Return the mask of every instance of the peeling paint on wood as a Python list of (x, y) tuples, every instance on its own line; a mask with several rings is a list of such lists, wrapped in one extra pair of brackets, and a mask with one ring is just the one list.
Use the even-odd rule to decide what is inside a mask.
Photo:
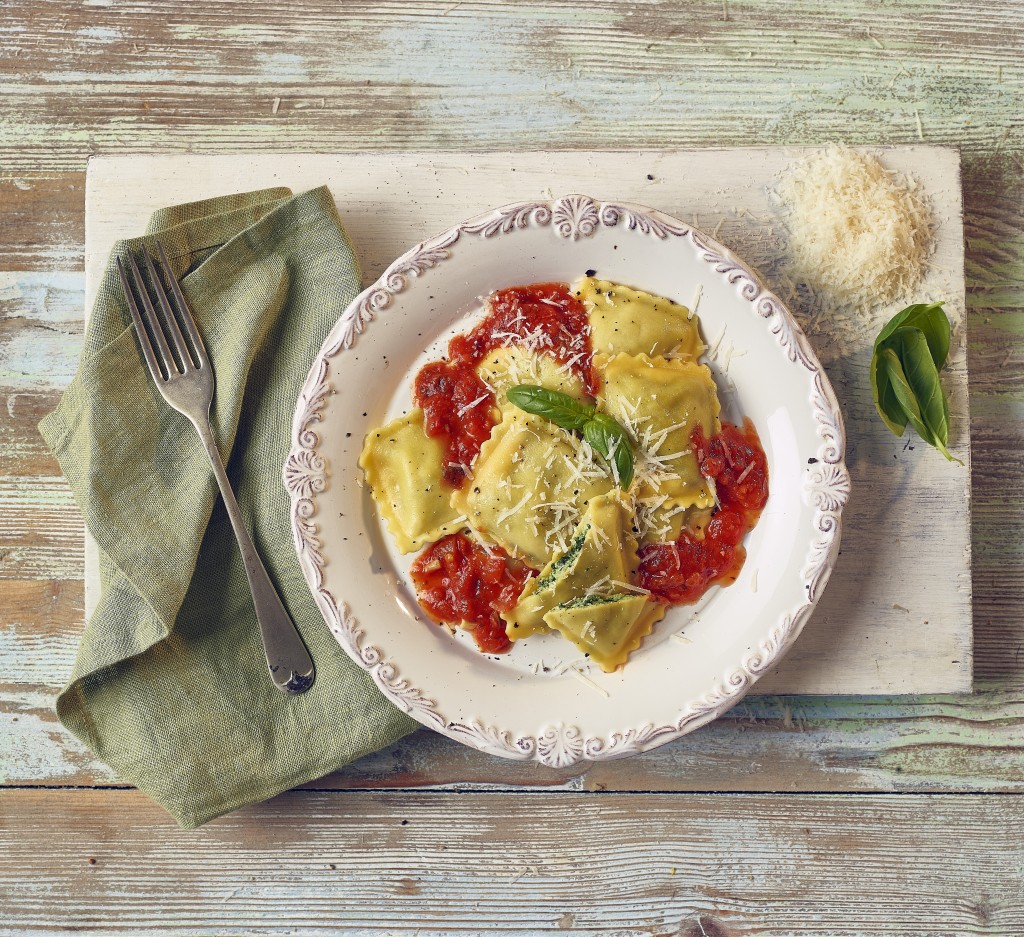
[(554, 140), (581, 148), (643, 138), (667, 145), (817, 142), (839, 135), (853, 142), (915, 142), (920, 118), (924, 141), (1011, 152), (1020, 145), (1020, 126), (1002, 119), (1021, 104), (1022, 75), (1017, 44), (1024, 14), (1013, 0), (994, 2), (975, 15), (973, 3), (922, 3), (894, 6), (847, 1), (841, 13), (810, 0), (778, 5), (731, 2), (726, 20), (719, 0), (683, 4), (592, 2), (585, 9), (566, 3), (462, 2), (444, 16), (435, 3), (347, 2), (343, 15), (325, 16), (317, 3), (250, 4), (243, 13), (223, 0), (196, 7), (184, 24), (165, 2), (90, 7), (83, 32), (69, 23), (65, 4), (48, 0), (14, 6), (6, 22), (2, 71), (9, 79), (8, 118), (0, 128), (0, 152), (11, 153), (3, 168), (14, 176), (80, 169), (83, 157), (94, 152), (266, 149), (333, 151), (383, 145), (393, 149), (505, 145), (510, 132), (525, 146)]
[[(79, 347), (85, 158), (92, 153), (322, 151), (602, 147), (915, 142), (919, 114), (925, 142), (961, 146), (964, 173), (974, 520), (975, 696), (967, 698), (749, 700), (723, 721), (657, 753), (570, 776), (523, 775), (424, 732), (319, 783), (325, 786), (560, 787), (565, 795), (401, 795), (296, 793), (183, 838), (143, 796), (129, 792), (0, 791), (0, 932), (59, 933), (73, 927), (136, 935), (170, 927), (210, 935), (279, 928), (312, 935), (334, 924), (355, 935), (388, 925), (428, 935), (503, 929), (525, 934), (613, 927), (623, 935), (1024, 934), (1020, 797), (672, 797), (577, 794), (586, 789), (747, 790), (1021, 790), (1024, 707), (1024, 315), (1024, 9), (1017, 0), (768, 4), (762, 0), (617, 3), (354, 0), (329, 13), (312, 1), (195, 4), (184, 21), (178, 4), (16, 0), (5, 5), (0, 32), (0, 719), (0, 774), (8, 784), (111, 784), (112, 776), (64, 733), (50, 710), (58, 685), (70, 669), (82, 602), (78, 515), (33, 427), (71, 376)], [(287, 920), (268, 917), (268, 896), (290, 909)]]
[(821, 935), (1007, 935), (1024, 933), (1024, 803), (1021, 799), (962, 796), (858, 797), (698, 796), (675, 798), (644, 794), (513, 796), (502, 794), (463, 794), (440, 803), (436, 795), (291, 793), (183, 835), (156, 807), (134, 791), (10, 791), (0, 794), (6, 821), (0, 828), (0, 900), (9, 932), (54, 935), (92, 927), (111, 937), (173, 931), (204, 937), (254, 932), (295, 935), (413, 934), (452, 937), (491, 933), (589, 935), (599, 932), (630, 937), (817, 937)]

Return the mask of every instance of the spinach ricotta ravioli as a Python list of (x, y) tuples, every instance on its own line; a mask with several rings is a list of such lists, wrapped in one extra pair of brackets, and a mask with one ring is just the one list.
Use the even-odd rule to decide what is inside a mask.
[[(587, 398), (576, 361), (561, 362), (535, 333), (513, 334), (481, 358), (475, 369), (482, 385), (481, 406), (490, 406), (493, 424), (461, 487), (453, 488), (443, 479), (445, 457), (443, 445), (425, 432), (423, 415), (418, 409), (367, 434), (360, 460), (372, 500), (401, 552), (410, 553), (446, 535), (460, 531), (489, 551), (497, 549), (539, 572), (527, 581), (515, 605), (500, 612), (511, 642), (560, 635), (607, 672), (622, 666), (666, 610), (632, 582), (638, 563), (638, 547), (673, 541), (683, 529), (702, 531), (716, 502), (713, 484), (703, 477), (689, 438), (697, 426), (708, 438), (719, 430), (719, 401), (710, 370), (697, 360), (704, 349), (697, 318), (685, 306), (616, 283), (585, 276), (570, 289), (587, 310), (598, 394)], [(620, 491), (604, 462), (581, 436), (519, 409), (506, 400), (507, 390), (528, 383), (570, 395), (611, 415), (626, 431), (633, 450), (635, 472), (629, 491)]]

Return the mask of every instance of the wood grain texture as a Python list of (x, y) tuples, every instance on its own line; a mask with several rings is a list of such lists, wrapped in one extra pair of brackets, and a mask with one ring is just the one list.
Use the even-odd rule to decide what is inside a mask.
[(228, 0), (210, 0), (184, 18), (171, 0), (118, 4), (97, 0), (73, 15), (60, 0), (15, 3), (5, 21), (2, 79), (10, 86), (0, 148), (9, 152), (7, 172), (80, 170), (83, 156), (95, 152), (265, 149), (327, 151), (362, 148), (377, 140), (392, 149), (505, 145), (510, 132), (525, 146), (540, 140), (584, 147), (652, 137), (663, 145), (814, 142), (840, 135), (852, 142), (912, 142), (921, 134), (933, 142), (992, 147), (1008, 129), (1019, 134), (1021, 6), (1013, 0), (887, 4), (847, 0), (840, 9), (811, 0), (776, 5), (757, 0), (676, 2), (595, 0), (584, 8), (563, 2), (347, 0), (342, 10), (309, 0), (248, 3), (244, 12)]
[[(72, 376), (81, 338), (84, 160), (91, 153), (462, 149), (721, 145), (916, 142), (942, 143), (962, 146), (968, 283), (975, 631), (974, 698), (757, 698), (678, 745), (577, 775), (521, 774), (424, 731), (319, 783), (325, 792), (297, 792), (183, 836), (142, 796), (128, 791), (0, 791), (0, 934), (325, 932), (449, 934), (587, 932), (715, 937), (739, 934), (1021, 934), (1021, 797), (710, 797), (560, 793), (608, 790), (1020, 790), (1024, 779), (1024, 506), (1006, 493), (1024, 491), (1024, 136), (1024, 10), (1016, 0), (919, 0), (912, 4), (739, 2), (350, 2), (329, 8), (310, 0), (181, 6), (168, 0), (97, 0), (73, 7), (54, 0), (13, 0), (0, 23), (0, 615), (0, 776), (12, 784), (111, 784), (114, 778), (56, 724), (51, 703), (73, 657), (83, 604), (78, 516), (32, 427)], [(327, 792), (330, 787), (442, 786), (417, 795)], [(37, 505), (68, 538), (64, 551), (51, 532), (31, 526)], [(534, 794), (458, 793), (522, 785)]]
[[(293, 933), (409, 931), (423, 934), (592, 932), (709, 937), (760, 935), (1021, 934), (1021, 796), (1014, 795), (798, 797), (582, 794), (602, 790), (1022, 790), (1024, 770), (1024, 352), (1024, 7), (1016, 0), (917, 0), (907, 3), (734, 0), (599, 2), (348, 0), (344, 3), (209, 0), (186, 10), (170, 0), (10, 0), (0, 23), (0, 707), (0, 774), (9, 784), (108, 785), (115, 780), (56, 724), (51, 701), (71, 664), (83, 603), (77, 514), (32, 426), (75, 371), (83, 290), (85, 157), (94, 153), (260, 152), (816, 144), (838, 139), (860, 144), (937, 143), (960, 147), (963, 159), (971, 413), (976, 695), (965, 698), (770, 698), (746, 701), (726, 719), (656, 753), (571, 776), (521, 774), (424, 732), (321, 782), (324, 792), (297, 792), (185, 836), (134, 791), (0, 790), (0, 933)], [(420, 794), (334, 793), (329, 787), (442, 786)], [(37, 505), (67, 539), (32, 525)], [(461, 793), (522, 785), (530, 794)]]
[(80, 246), (84, 240), (84, 213), (81, 208), (84, 198), (84, 177), (77, 172), (8, 174), (0, 170), (0, 224), (4, 233), (0, 245), (0, 271), (48, 270), (76, 270), (80, 265)]
[[(897, 698), (751, 697), (720, 720), (675, 743), (638, 757), (559, 771), (483, 755), (426, 730), (307, 786), (317, 790), (399, 789), (489, 790), (493, 789), (566, 790), (753, 791), (1024, 792), (1024, 760), (1019, 729), (1024, 719), (1024, 695), (1018, 692), (988, 692), (973, 700), (962, 696)], [(0, 734), (9, 742), (0, 756), (0, 775), (7, 784), (23, 786), (106, 785), (119, 783), (111, 770), (91, 757), (57, 722), (51, 706), (58, 687), (54, 682), (54, 661), (74, 658), (74, 638), (27, 635), (29, 628), (15, 619), (15, 629), (0, 640), (0, 666), (26, 672), (17, 685), (0, 685)], [(50, 602), (54, 616), (80, 614), (81, 592), (56, 592), (55, 585), (18, 584), (29, 601)], [(30, 663), (15, 656), (28, 650)]]
[(202, 937), (248, 933), (301, 935), (344, 934), (478, 935), (488, 933), (584, 935), (598, 932), (633, 937), (758, 937), (1008, 935), (1024, 933), (1024, 802), (1017, 798), (960, 796), (858, 797), (579, 795), (520, 796), (477, 794), (438, 799), (426, 794), (329, 795), (296, 791), (183, 835), (143, 796), (131, 791), (0, 792), (0, 934), (50, 935), (99, 930), (108, 937), (181, 933)]
[[(756, 688), (757, 693), (932, 693), (971, 689), (970, 491), (961, 196), (958, 153), (948, 149), (917, 146), (879, 151), (885, 166), (911, 176), (929, 199), (935, 223), (933, 257), (916, 295), (923, 299), (945, 299), (956, 335), (946, 369), (954, 452), (968, 468), (939, 459), (925, 446), (893, 437), (876, 416), (866, 373), (874, 334), (902, 305), (845, 316), (810, 306), (790, 287), (785, 265), (785, 214), (769, 195), (777, 180), (804, 151), (788, 147), (614, 152), (383, 154), (251, 156), (243, 162), (232, 156), (141, 156), (96, 158), (89, 164), (86, 192), (86, 308), (90, 307), (115, 239), (143, 230), (151, 212), (171, 201), (195, 202), (224, 191), (245, 191), (284, 184), (298, 192), (324, 183), (331, 188), (370, 283), (412, 245), (490, 206), (575, 192), (652, 205), (711, 231), (756, 269), (792, 307), (833, 382), (845, 420), (853, 494), (843, 514), (843, 552), (815, 614), (796, 645)], [(86, 551), (86, 611), (99, 599), (98, 574)], [(397, 328), (383, 312), (372, 329)], [(688, 301), (694, 285), (682, 283), (679, 301)], [(729, 348), (736, 339), (735, 328), (722, 341)], [(391, 379), (383, 379), (381, 393), (390, 393)]]
[[(409, 148), (505, 145), (510, 129), (521, 146), (634, 145), (638, 137), (656, 145), (908, 141), (917, 139), (915, 109), (926, 140), (963, 146), (970, 342), (974, 509), (975, 681), (992, 696), (950, 705), (972, 726), (988, 725), (990, 708), (1006, 705), (1009, 726), (1016, 726), (1010, 688), (1024, 686), (1024, 519), (1003, 493), (1024, 486), (1020, 459), (1024, 414), (1019, 347), (1024, 303), (1019, 42), (1022, 12), (1014, 2), (985, 6), (985, 29), (976, 29), (972, 4), (921, 3), (910, 10), (847, 2), (840, 16), (813, 3), (798, 3), (784, 16), (762, 4), (718, 3), (592, 5), (585, 11), (559, 4), (468, 3), (446, 5), (346, 3), (345, 16), (327, 15), (314, 4), (251, 4), (244, 15), (227, 4), (203, 5), (182, 27), (169, 4), (151, 3), (70, 12), (57, 3), (14, 4), (0, 36), (3, 122), (0, 171), (0, 270), (10, 271), (0, 291), (0, 353), (6, 406), (0, 416), (17, 441), (0, 452), (0, 475), (8, 479), (0, 506), (11, 540), (0, 545), (3, 575), (12, 581), (67, 582), (81, 576), (81, 555), (73, 544), (31, 543), (31, 508), (43, 505), (69, 537), (79, 519), (69, 500), (59, 498), (59, 475), (32, 427), (74, 370), (82, 284), (73, 271), (83, 256), (83, 155), (93, 152), (317, 148)], [(0, 706), (8, 714), (27, 704), (42, 714), (71, 663), (71, 641), (53, 658), (43, 658), (17, 625), (8, 628), (12, 676)], [(852, 719), (866, 763), (886, 763), (894, 758), (892, 729), (929, 721), (924, 704), (882, 701), (868, 719)], [(929, 757), (918, 763), (929, 784), (975, 785), (985, 776), (991, 750), (1013, 776), (1016, 756), (983, 732), (943, 770)], [(102, 767), (86, 759), (53, 723), (40, 727), (36, 783), (58, 783), (66, 777), (110, 779)], [(841, 773), (825, 751), (822, 758), (830, 785), (899, 784), (901, 775)], [(783, 717), (758, 715), (778, 765), (792, 743)], [(22, 691), (22, 680), (44, 668), (56, 675), (44, 690)], [(474, 69), (455, 67), (443, 53), (466, 49)], [(786, 787), (824, 776), (794, 767)], [(724, 757), (714, 776), (739, 781)], [(858, 702), (834, 700), (836, 713), (857, 712)], [(63, 318), (51, 332), (55, 296)], [(424, 741), (423, 765), (437, 764)], [(632, 778), (643, 787), (646, 760)], [(19, 759), (12, 778), (30, 774)]]

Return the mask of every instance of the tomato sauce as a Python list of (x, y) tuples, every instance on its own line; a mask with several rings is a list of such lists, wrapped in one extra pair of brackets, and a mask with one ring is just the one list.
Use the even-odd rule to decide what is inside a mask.
[(736, 580), (746, 556), (741, 540), (756, 523), (768, 498), (768, 476), (767, 461), (755, 428), (749, 420), (745, 420), (742, 428), (723, 422), (721, 431), (709, 440), (699, 425), (690, 436), (690, 444), (698, 459), (703, 476), (714, 480), (720, 506), (709, 522), (701, 540), (685, 529), (674, 543), (651, 545), (640, 550), (640, 564), (635, 577), (636, 583), (651, 592), (653, 598), (665, 604), (694, 604), (713, 584), (727, 585)]
[(499, 613), (515, 606), (527, 580), (535, 574), (532, 569), (512, 559), (498, 547), (491, 547), (490, 552), (461, 533), (447, 536), (426, 548), (412, 565), (411, 572), (420, 605), (438, 622), (464, 623), (470, 628), (479, 649), (486, 653), (503, 653), (512, 646)]
[(474, 365), (459, 361), (437, 361), (425, 365), (416, 376), (414, 392), (415, 402), (423, 409), (425, 433), (432, 437), (438, 437), (443, 441), (445, 463), (442, 469), (442, 479), (453, 488), (461, 488), (468, 476), (470, 465), (491, 433), (494, 422), (492, 410), (495, 404), (494, 395), (477, 374)]
[(461, 488), (467, 478), (470, 465), (489, 436), (494, 423), (492, 412), (495, 402), (493, 394), (476, 373), (476, 367), (491, 350), (508, 345), (521, 345), (536, 353), (549, 355), (580, 378), (588, 395), (596, 394), (599, 384), (597, 373), (593, 367), (589, 323), (585, 307), (563, 283), (542, 283), (499, 290), (490, 296), (487, 317), (467, 334), (454, 336), (449, 343), (447, 359), (425, 365), (417, 375), (414, 388), (415, 402), (424, 410), (424, 426), (428, 435), (442, 439), (445, 447), (444, 480), (454, 488)]

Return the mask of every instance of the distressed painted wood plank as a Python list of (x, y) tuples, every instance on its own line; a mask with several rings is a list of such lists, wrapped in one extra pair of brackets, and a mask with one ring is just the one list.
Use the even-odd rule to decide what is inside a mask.
[(23, 391), (51, 391), (64, 388), (74, 374), (83, 332), (81, 306), (84, 277), (78, 272), (5, 271), (0, 271), (0, 385)]
[(74, 505), (70, 489), (62, 476), (53, 478), (33, 477), (30, 492), (22, 479), (0, 478), (0, 501), (6, 506), (0, 517), (0, 579), (29, 577), (38, 578), (64, 578), (84, 565), (84, 524)]
[(0, 621), (0, 783), (16, 784), (30, 777), (49, 777), (54, 784), (109, 783), (114, 779), (112, 772), (93, 758), (58, 722), (53, 707), (58, 690), (67, 677), (76, 652), (84, 603), (82, 581), (36, 580), (6, 580), (0, 583), (2, 614)]
[(69, 488), (35, 428), (40, 418), (56, 405), (59, 390), (66, 386), (74, 375), (83, 332), (80, 314), (84, 278), (80, 273), (0, 271), (0, 438), (4, 439), (0, 461), (0, 580), (35, 578), (42, 580), (75, 580), (81, 575), (85, 549), (78, 540), (83, 524)]
[(184, 834), (143, 796), (129, 791), (0, 792), (0, 934), (102, 933), (106, 937), (183, 933), (203, 937), (255, 932), (288, 935), (351, 934), (478, 935), (488, 933), (585, 935), (597, 931), (629, 937), (757, 937), (1006, 935), (1024, 933), (1024, 799), (969, 796), (760, 796), (552, 795), (540, 797), (476, 794), (445, 799), (421, 794), (329, 795), (297, 791)]
[[(4, 586), (4, 630), (6, 651), (0, 673), (5, 684), (10, 686), (16, 673), (18, 686), (52, 687), (60, 684), (64, 675), (63, 666), (76, 649), (77, 636), (74, 624), (82, 617), (84, 596), (81, 581), (33, 580), (8, 580)], [(10, 645), (9, 638), (16, 634), (21, 643), (17, 648)]]
[(1021, 89), (1019, 45), (1024, 13), (1013, 0), (986, 5), (983, 14), (973, 2), (927, 2), (894, 6), (847, 0), (841, 12), (811, 0), (779, 6), (754, 2), (707, 0), (687, 4), (594, 2), (586, 5), (465, 0), (442, 10), (434, 3), (346, 2), (344, 16), (327, 16), (313, 0), (286, 5), (266, 0), (240, 8), (223, 0), (197, 6), (183, 22), (173, 2), (144, 2), (129, 9), (96, 3), (74, 14), (58, 0), (16, 5), (5, 24), (0, 76), (9, 86), (9, 118), (0, 129), (0, 150), (9, 172), (77, 170), (90, 152), (260, 150), (345, 150), (383, 142), (390, 148), (503, 146), (512, 131), (523, 146), (557, 142), (580, 147), (646, 139), (673, 146), (700, 140), (724, 144), (817, 142), (839, 134), (852, 142), (910, 142), (919, 138), (971, 148), (995, 145), (1009, 131), (1019, 144)]
[(37, 430), (38, 421), (56, 406), (59, 396), (56, 392), (43, 393), (8, 389), (7, 394), (0, 397), (0, 430), (6, 443), (1, 467), (7, 477), (15, 476), (24, 479), (46, 476), (54, 477), (60, 474), (60, 468), (56, 461), (45, 447)]
[(1024, 176), (1019, 161), (1003, 158), (997, 152), (979, 158), (964, 178), (966, 263), (969, 317), (970, 406), (975, 459), (972, 474), (972, 487), (976, 689), (1024, 684), (1024, 502), (1012, 494), (1024, 491), (1024, 463), (1019, 456), (1024, 449), (1024, 209)]
[(79, 172), (10, 174), (0, 168), (0, 230), (4, 231), (0, 243), (0, 271), (76, 270), (81, 264), (81, 246), (84, 240), (84, 214), (81, 208), (84, 198), (84, 176)]
[[(867, 377), (871, 338), (900, 305), (865, 316), (862, 327), (836, 327), (828, 314), (811, 316), (794, 295), (794, 308), (833, 380), (844, 414), (854, 494), (844, 513), (843, 553), (817, 610), (797, 645), (757, 688), (762, 692), (818, 693), (953, 692), (971, 688), (972, 658), (968, 435), (961, 197), (958, 154), (931, 146), (889, 149), (879, 154), (888, 167), (912, 174), (931, 200), (935, 222), (935, 255), (917, 295), (945, 299), (957, 333), (947, 370), (953, 451), (968, 467), (951, 466), (921, 446), (916, 454), (889, 433), (875, 415)], [(86, 305), (88, 309), (115, 239), (142, 230), (151, 211), (171, 201), (196, 201), (226, 191), (285, 184), (297, 190), (329, 184), (370, 279), (413, 243), (489, 206), (553, 193), (580, 192), (656, 206), (711, 230), (761, 271), (784, 297), (782, 216), (767, 193), (799, 152), (774, 148), (720, 150), (487, 154), (254, 155), (243, 162), (232, 156), (104, 157), (89, 163), (86, 197)], [(86, 552), (86, 609), (96, 600), (99, 584)]]
[[(425, 730), (308, 786), (320, 790), (409, 788), (715, 791), (929, 791), (1024, 792), (1024, 757), (1019, 744), (1024, 707), (1020, 694), (990, 692), (974, 702), (955, 697), (861, 700), (842, 698), (774, 697), (752, 698), (721, 720), (682, 741), (636, 758), (558, 772), (481, 755)], [(0, 640), (0, 663), (32, 671), (14, 687), (0, 686), (0, 734), (9, 742), (0, 759), (0, 782), (32, 786), (118, 784), (115, 774), (88, 754), (58, 724), (51, 708), (57, 685), (31, 684), (30, 679), (53, 680), (50, 664), (71, 642), (49, 637), (51, 656), (41, 657), (30, 667), (14, 657), (9, 633)], [(35, 648), (45, 641), (38, 636), (17, 641), (18, 648)]]

